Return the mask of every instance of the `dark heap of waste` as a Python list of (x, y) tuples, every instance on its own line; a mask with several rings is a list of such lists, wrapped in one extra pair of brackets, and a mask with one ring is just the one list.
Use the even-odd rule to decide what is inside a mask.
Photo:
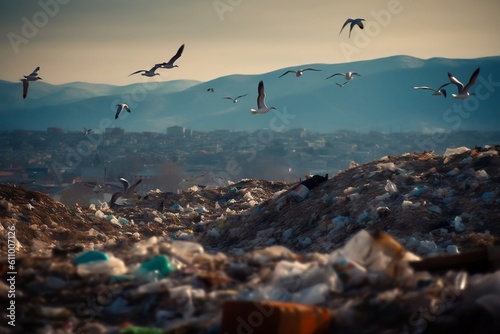
[[(38, 333), (216, 333), (224, 331), (259, 332), (259, 328), (283, 329), (284, 324), (270, 314), (280, 312), (286, 320), (293, 313), (298, 328), (304, 323), (318, 332), (347, 333), (419, 333), (423, 332), (492, 333), (500, 331), (500, 254), (494, 241), (500, 234), (500, 166), (499, 147), (449, 149), (442, 157), (429, 152), (390, 157), (350, 168), (313, 187), (299, 200), (290, 193), (299, 185), (247, 179), (221, 188), (192, 188), (179, 194), (150, 191), (147, 196), (122, 206), (67, 207), (42, 194), (11, 185), (0, 185), (2, 276), (8, 278), (8, 230), (15, 225), (15, 328), (9, 325), (9, 311), (3, 308), (3, 332)], [(9, 283), (4, 280), (0, 286), (2, 305), (9, 305)], [(316, 324), (309, 321), (313, 315), (325, 320), (325, 313), (330, 321)], [(228, 319), (229, 309), (242, 320), (236, 323)]]

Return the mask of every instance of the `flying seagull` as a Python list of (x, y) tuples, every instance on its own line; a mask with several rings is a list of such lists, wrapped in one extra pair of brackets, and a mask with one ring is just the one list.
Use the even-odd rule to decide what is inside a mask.
[(210, 87), (210, 88), (207, 89), (208, 92), (214, 92), (214, 89)]
[(233, 103), (237, 103), (238, 99), (247, 95), (248, 94), (243, 94), (245, 95), (240, 95), (234, 98), (228, 97), (222, 98), (224, 99), (228, 99), (233, 101)]
[(87, 129), (84, 127), (82, 131), (82, 132), (84, 135), (88, 135), (92, 130), (93, 129)]
[(364, 29), (364, 26), (362, 21), (365, 21), (365, 19), (359, 18), (354, 19), (350, 18), (348, 18), (343, 25), (339, 33), (340, 34), (346, 25), (350, 23), (350, 27), (349, 36), (350, 39), (351, 32), (354, 26), (357, 25), (361, 28), (359, 29)]
[(438, 96), (442, 95), (446, 98), (447, 97), (447, 93), (445, 89), (442, 88), (448, 85), (452, 83), (451, 82), (446, 84), (445, 84), (440, 87), (438, 88), (440, 89), (436, 89), (426, 86), (418, 86), (412, 87), (415, 89), (430, 90), (434, 92), (432, 95), (434, 95)]
[(464, 86), (457, 78), (450, 73), (448, 71), (448, 76), (450, 80), (450, 82), (441, 86), (438, 90), (450, 83), (454, 84), (457, 86), (458, 90), (458, 94), (452, 94), (452, 97), (456, 99), (465, 99), (473, 95), (475, 95), (475, 93), (469, 93), (470, 88), (475, 84), (478, 75), (480, 71), (480, 68), (477, 68), (473, 73), (470, 78), (468, 83)]
[(337, 76), (339, 75), (344, 76), (345, 80), (350, 81), (348, 80), (352, 80), (355, 76), (362, 76), (359, 73), (350, 71), (349, 72), (343, 73), (336, 73), (326, 78), (327, 79), (331, 78), (332, 77)]
[(115, 119), (117, 119), (123, 110), (124, 109), (128, 112), (130, 113), (131, 111), (130, 107), (125, 103), (121, 103), (116, 105), (118, 107), (115, 115)]
[(121, 197), (124, 198), (130, 197), (134, 194), (135, 190), (136, 187), (141, 183), (142, 179), (138, 179), (136, 182), (131, 185), (130, 185), (129, 181), (122, 177), (119, 178), (119, 179), (121, 183), (122, 183), (124, 187), (124, 192), (120, 191), (113, 194), (110, 201), (110, 206), (111, 206), (115, 205), (116, 200)]
[(265, 101), (265, 94), (263, 81), (260, 81), (258, 85), (258, 86), (257, 109), (251, 109), (251, 113), (254, 114), (264, 114), (268, 112), (273, 109), (277, 109), (273, 106), (269, 107), (266, 106)]
[(126, 193), (130, 193), (134, 191), (137, 186), (142, 180), (141, 178), (132, 185), (130, 185), (130, 182), (126, 179), (124, 177), (120, 177), (119, 180), (122, 183), (124, 192)]
[(171, 69), (175, 67), (178, 67), (178, 65), (174, 65), (174, 62), (177, 61), (178, 58), (180, 58), (183, 52), (184, 48), (184, 44), (182, 44), (179, 48), (176, 54), (167, 62), (160, 63), (155, 65), (156, 66), (158, 66), (162, 68)]
[(141, 75), (149, 77), (154, 77), (155, 75), (159, 75), (159, 73), (155, 73), (155, 72), (160, 66), (160, 64), (157, 64), (154, 66), (149, 70), (139, 70), (132, 73), (129, 76), (139, 73), (143, 72)]
[(40, 69), (40, 67), (38, 65), (32, 73), (26, 76), (27, 75), (22, 76), (25, 78), (19, 80), (23, 82), (23, 98), (26, 98), (27, 96), (29, 84), (29, 81), (33, 81), (42, 80), (42, 78), (38, 76), (38, 72)]
[(298, 77), (302, 76), (304, 71), (312, 70), (313, 71), (322, 71), (320, 70), (311, 68), (307, 68), (305, 69), (293, 70), (289, 70), (284, 73), (278, 77), (283, 77), (285, 75), (289, 73), (295, 73), (296, 75), (296, 77)]

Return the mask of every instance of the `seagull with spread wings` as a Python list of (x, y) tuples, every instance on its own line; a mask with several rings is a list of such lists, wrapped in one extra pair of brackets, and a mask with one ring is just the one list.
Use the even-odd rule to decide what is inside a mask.
[(38, 76), (38, 72), (40, 69), (39, 65), (31, 74), (22, 76), (25, 78), (19, 80), (23, 82), (23, 98), (26, 98), (27, 96), (29, 86), (29, 82), (32, 81), (42, 80), (42, 78)]
[(128, 112), (130, 113), (131, 111), (130, 107), (125, 103), (120, 103), (116, 105), (118, 107), (115, 116), (115, 118), (116, 120), (124, 109)]
[(160, 63), (155, 65), (156, 66), (158, 66), (162, 68), (171, 69), (175, 67), (178, 67), (178, 65), (174, 65), (175, 61), (177, 61), (181, 56), (183, 52), (184, 48), (185, 45), (183, 43), (179, 48), (175, 55), (167, 62)]
[(447, 86), (447, 85), (451, 84), (451, 82), (443, 85), (437, 89), (431, 88), (433, 87), (423, 86), (417, 86), (413, 87), (414, 89), (423, 90), (429, 90), (433, 91), (433, 95), (437, 96), (441, 96), (442, 95), (445, 99), (447, 96), (447, 92), (443, 87)]
[(350, 23), (349, 37), (350, 39), (351, 32), (354, 26), (358, 25), (360, 29), (364, 29), (364, 25), (362, 21), (365, 21), (365, 19), (359, 18), (354, 19), (350, 18), (348, 18), (343, 25), (339, 33), (340, 34), (345, 27), (347, 25)]
[(157, 64), (154, 66), (149, 70), (139, 70), (132, 73), (129, 76), (139, 73), (143, 72), (141, 75), (149, 77), (153, 77), (157, 75), (159, 75), (160, 74), (155, 72), (160, 66), (161, 65)]
[(93, 130), (92, 129), (88, 129), (84, 127), (82, 131), (83, 134), (86, 135), (91, 134), (89, 133)]
[(326, 78), (327, 79), (328, 79), (335, 76), (344, 76), (344, 79), (348, 81), (352, 80), (355, 76), (362, 76), (359, 73), (350, 71), (349, 72), (343, 73), (336, 73)]
[(243, 94), (245, 95), (240, 95), (234, 98), (227, 96), (229, 97), (225, 97), (222, 99), (228, 99), (233, 101), (233, 103), (237, 103), (239, 98), (246, 96), (248, 94)]
[(124, 191), (120, 191), (113, 194), (110, 201), (110, 206), (112, 206), (116, 205), (116, 202), (118, 198), (131, 198), (133, 194), (134, 196), (135, 189), (142, 181), (142, 179), (138, 179), (137, 181), (132, 184), (129, 183), (129, 181), (122, 177), (120, 177), (119, 180), (123, 185), (124, 189)]
[(452, 74), (448, 72), (448, 76), (450, 80), (450, 82), (441, 86), (438, 90), (447, 85), (451, 83), (452, 84), (456, 85), (458, 89), (458, 94), (452, 94), (452, 97), (456, 99), (466, 99), (471, 96), (475, 95), (475, 93), (470, 93), (469, 91), (476, 81), (480, 71), (480, 68), (477, 68), (473, 73), (470, 78), (468, 83), (465, 85), (461, 82), (454, 76)]
[(293, 70), (289, 70), (284, 73), (278, 77), (283, 77), (285, 75), (289, 73), (295, 73), (296, 77), (298, 77), (302, 76), (304, 71), (309, 71), (307, 70), (316, 71), (322, 71), (320, 70), (311, 68), (307, 68), (305, 69)]
[(270, 111), (270, 110), (277, 109), (273, 106), (269, 107), (266, 106), (265, 101), (265, 94), (263, 81), (260, 81), (258, 85), (258, 86), (257, 109), (251, 109), (251, 113), (255, 115), (256, 114), (264, 114)]

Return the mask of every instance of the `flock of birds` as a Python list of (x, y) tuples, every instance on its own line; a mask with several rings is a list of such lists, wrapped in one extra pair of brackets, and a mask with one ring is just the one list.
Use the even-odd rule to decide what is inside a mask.
[[(432, 90), (434, 95), (447, 97), (447, 91), (443, 88), (453, 83), (458, 89), (457, 94), (452, 94), (453, 98), (458, 99), (465, 99), (475, 94), (470, 92), (471, 88), (475, 83), (480, 70), (478, 67), (465, 85), (454, 76), (448, 72), (448, 77), (449, 81), (443, 84), (437, 89), (427, 86), (415, 86), (414, 89), (423, 90)], [(142, 76), (153, 77), (160, 74), (156, 72), (159, 69), (172, 69), (179, 66), (174, 63), (182, 56), (185, 45), (181, 44), (175, 55), (166, 62), (157, 63), (148, 70), (141, 69), (134, 72), (129, 75), (130, 76), (141, 73)], [(268, 107), (265, 102), (265, 93), (263, 81), (259, 81), (257, 89), (257, 108), (250, 110), (252, 114), (264, 114), (276, 108), (273, 106)], [(43, 79), (38, 74), (40, 67), (36, 67), (32, 73), (24, 76), (21, 80), (23, 84), (23, 98), (27, 97), (29, 82)], [(346, 26), (350, 25), (349, 32), (349, 39), (354, 26), (364, 30), (363, 18), (348, 18), (343, 24), (339, 34), (343, 31)], [(341, 83), (335, 82), (339, 87), (343, 87), (355, 77), (361, 75), (355, 72), (350, 71), (345, 73), (336, 73), (326, 78), (327, 79), (337, 76), (344, 76), (345, 82)], [(305, 71), (320, 71), (322, 70), (311, 68), (303, 68), (305, 69), (289, 70), (280, 75), (280, 78), (292, 72), (297, 77), (302, 76)], [(116, 120), (124, 110), (130, 113), (132, 109), (125, 103), (118, 103), (115, 115)], [(233, 103), (237, 103), (240, 98), (247, 96), (246, 94), (233, 97), (227, 96), (222, 99), (230, 99)], [(88, 135), (90, 131), (84, 128), (83, 133)], [(214, 92), (214, 88), (208, 88), (207, 91)]]
[[(458, 80), (455, 76), (448, 72), (449, 82), (445, 83), (436, 89), (426, 86), (415, 86), (414, 89), (419, 89), (432, 90), (434, 95), (443, 95), (446, 99), (447, 93), (444, 87), (453, 84), (458, 88), (457, 94), (452, 94), (452, 97), (456, 99), (465, 99), (476, 94), (470, 92), (471, 87), (474, 85), (479, 74), (480, 68), (477, 68), (470, 78), (468, 83), (464, 85), (463, 83)], [(263, 81), (260, 81), (258, 86), (257, 109), (251, 109), (251, 114), (264, 114), (276, 108), (274, 106), (268, 107), (265, 102), (266, 93), (265, 93)], [(356, 76), (361, 76), (359, 73), (350, 71), (345, 73), (336, 73), (326, 78), (327, 79), (337, 76), (343, 76), (346, 81), (343, 83), (336, 83), (339, 87), (343, 87), (345, 85)], [(288, 70), (279, 77), (281, 77), (289, 73), (295, 73), (297, 77), (302, 76), (303, 72), (308, 70), (321, 71), (317, 69), (307, 68), (306, 69), (292, 70)], [(359, 21), (358, 25), (363, 23)], [(233, 102), (238, 101), (235, 98)], [(238, 97), (245, 96), (246, 94)]]
[[(448, 72), (448, 81), (440, 86), (436, 89), (428, 86), (415, 86), (414, 89), (419, 90), (429, 90), (433, 92), (432, 95), (448, 97), (445, 88), (451, 84), (457, 86), (457, 93), (451, 96), (456, 99), (465, 99), (476, 94), (470, 92), (471, 88), (475, 84), (481, 68), (477, 68), (471, 76), (468, 82), (464, 84), (458, 80), (455, 76)], [(162, 69), (172, 69), (179, 66), (174, 63), (182, 56), (185, 46), (183, 43), (178, 49), (174, 56), (166, 62), (157, 63), (148, 70), (143, 69), (135, 71), (128, 76), (131, 76), (140, 73), (142, 76), (151, 77), (158, 75), (157, 70)], [(257, 107), (250, 109), (251, 114), (265, 114), (277, 108), (273, 106), (267, 106), (265, 100), (266, 96), (264, 87), (264, 83), (261, 79), (258, 84), (257, 89)], [(121, 177), (119, 179), (123, 185), (123, 189), (113, 194), (110, 203), (115, 205), (119, 198), (127, 198), (134, 194), (136, 188), (142, 180), (138, 180), (132, 185), (125, 179)], [(39, 75), (40, 67), (38, 66), (28, 75), (24, 75), (20, 81), (22, 81), (23, 92), (22, 94), (24, 100), (27, 96), (30, 82), (38, 81), (43, 79)], [(356, 77), (361, 76), (361, 74), (351, 71), (343, 73), (335, 73), (325, 78), (328, 79), (338, 76), (343, 77), (344, 81), (335, 83), (340, 87), (344, 86)], [(349, 18), (344, 22), (339, 33), (339, 36), (346, 26), (350, 25), (349, 30), (349, 39), (354, 26), (364, 30), (363, 18)], [(297, 77), (301, 77), (306, 71), (320, 71), (322, 70), (311, 68), (302, 68), (304, 69), (288, 70), (279, 76), (280, 78), (292, 73)], [(121, 114), (125, 111), (131, 113), (131, 108), (125, 103), (118, 103), (114, 119), (118, 119)], [(227, 96), (222, 98), (237, 103), (239, 99), (244, 97), (248, 94), (242, 94), (235, 97)], [(92, 130), (83, 127), (82, 133), (87, 136)], [(94, 189), (97, 192), (101, 190), (102, 186), (96, 185)], [(208, 88), (208, 92), (214, 92), (214, 88)]]
[[(452, 94), (452, 97), (456, 99), (465, 99), (476, 94), (474, 93), (470, 93), (469, 91), (476, 81), (478, 75), (480, 70), (481, 69), (477, 68), (470, 77), (469, 82), (465, 85), (449, 72), (448, 73), (449, 82), (442, 85), (436, 89), (426, 86), (415, 86), (414, 89), (418, 89), (429, 90), (433, 91), (433, 95), (444, 96), (446, 99), (447, 93), (444, 88), (450, 84), (456, 85), (458, 90), (458, 94)], [(347, 25), (350, 24), (349, 37), (350, 39), (351, 32), (354, 27), (357, 26), (361, 29), (364, 29), (363, 18), (348, 18), (344, 23), (339, 33), (340, 34)], [(345, 74), (346, 83), (342, 84), (336, 83), (342, 88), (350, 79), (351, 81), (353, 75), (360, 75), (354, 72), (349, 72)], [(335, 74), (331, 76), (339, 75)]]
[(456, 99), (465, 99), (476, 94), (469, 91), (476, 81), (480, 71), (480, 68), (477, 68), (473, 73), (470, 78), (467, 84), (465, 85), (461, 82), (454, 76), (448, 72), (448, 77), (450, 81), (442, 85), (437, 89), (432, 88), (427, 86), (417, 86), (413, 89), (422, 89), (434, 91), (433, 95), (443, 95), (446, 99), (447, 93), (444, 88), (450, 84), (456, 85), (458, 90), (458, 94), (452, 94), (452, 97)]

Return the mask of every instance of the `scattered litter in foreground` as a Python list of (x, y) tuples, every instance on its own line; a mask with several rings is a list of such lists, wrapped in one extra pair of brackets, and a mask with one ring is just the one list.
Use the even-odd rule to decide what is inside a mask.
[[(307, 187), (307, 194), (299, 198), (293, 193), (301, 184), (256, 180), (243, 180), (226, 187), (200, 189), (195, 187), (178, 194), (151, 191), (146, 198), (123, 206), (98, 205), (67, 207), (45, 195), (16, 186), (0, 184), (1, 269), (4, 277), (9, 277), (8, 256), (15, 252), (15, 299), (8, 298), (11, 281), (0, 282), (1, 296), (7, 306), (14, 299), (15, 311), (5, 309), (0, 332), (41, 333), (212, 333), (265, 331), (295, 333), (357, 333), (361, 332), (412, 333), (493, 333), (500, 332), (500, 261), (500, 245), (494, 243), (500, 234), (500, 167), (499, 146), (471, 149), (464, 148), (450, 149), (442, 156), (426, 153), (387, 157), (351, 168)], [(15, 240), (9, 243), (7, 231), (15, 226)]]

